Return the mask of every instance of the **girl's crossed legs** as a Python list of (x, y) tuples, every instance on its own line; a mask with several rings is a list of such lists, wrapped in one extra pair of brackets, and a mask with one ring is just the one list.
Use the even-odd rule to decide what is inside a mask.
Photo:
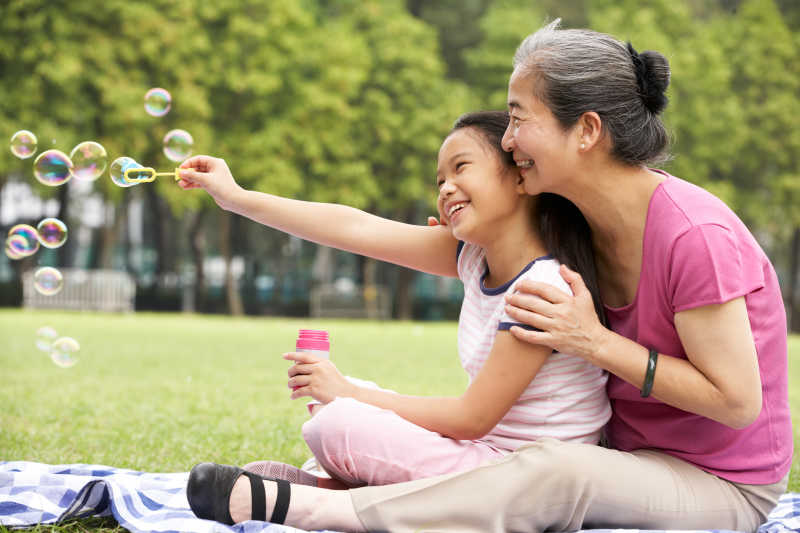
[(360, 402), (351, 398), (338, 398), (321, 409), (302, 426), (303, 437), (319, 463), (331, 476), (352, 487), (367, 485), (384, 485), (472, 469), (484, 463), (501, 457), (507, 453), (486, 442), (477, 440), (465, 441), (454, 440), (411, 423), (393, 412)]

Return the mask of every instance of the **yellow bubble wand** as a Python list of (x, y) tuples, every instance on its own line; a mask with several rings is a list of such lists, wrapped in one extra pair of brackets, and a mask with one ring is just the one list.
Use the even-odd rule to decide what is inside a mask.
[(171, 172), (158, 172), (151, 167), (136, 167), (126, 169), (124, 173), (124, 178), (126, 182), (135, 184), (155, 181), (158, 176), (173, 176), (176, 182), (181, 179), (179, 175), (180, 168), (176, 168)]

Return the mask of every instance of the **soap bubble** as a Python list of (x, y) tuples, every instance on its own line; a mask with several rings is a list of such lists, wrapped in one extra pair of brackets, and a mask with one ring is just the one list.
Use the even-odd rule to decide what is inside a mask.
[(49, 354), (52, 352), (52, 346), (54, 341), (57, 337), (57, 333), (55, 329), (49, 326), (43, 326), (38, 329), (36, 333), (36, 346), (39, 350)]
[(73, 164), (69, 157), (61, 151), (54, 149), (50, 149), (40, 154), (34, 162), (34, 174), (37, 180), (45, 185), (52, 186), (58, 186), (68, 182), (72, 175)]
[(52, 350), (50, 354), (52, 360), (58, 367), (66, 368), (74, 366), (77, 362), (75, 355), (80, 349), (79, 343), (74, 339), (70, 337), (61, 337), (54, 341), (52, 345)]
[(75, 146), (70, 154), (73, 165), (72, 173), (76, 179), (87, 181), (91, 181), (101, 177), (107, 166), (107, 154), (105, 148), (97, 142), (91, 141), (86, 141)]
[(139, 168), (142, 166), (131, 158), (123, 156), (116, 159), (112, 162), (110, 169), (110, 175), (113, 182), (120, 187), (130, 187), (137, 184), (136, 183), (128, 182), (124, 176), (125, 170), (132, 168)]
[(41, 294), (48, 296), (54, 295), (61, 291), (63, 284), (63, 277), (61, 273), (58, 269), (51, 267), (40, 267), (34, 274), (34, 288)]
[(45, 218), (38, 223), (37, 228), (38, 239), (42, 246), (49, 248), (57, 248), (63, 245), (67, 241), (68, 230), (66, 224), (57, 218)]
[(166, 89), (160, 88), (152, 88), (145, 93), (144, 102), (144, 106), (147, 113), (152, 116), (157, 117), (161, 117), (168, 113), (171, 107), (171, 95)]
[(163, 149), (167, 158), (175, 162), (181, 162), (191, 155), (193, 146), (193, 139), (191, 135), (184, 130), (178, 129), (173, 129), (166, 134), (163, 140)]
[(6, 238), (5, 253), (10, 260), (18, 260), (24, 257), (18, 250), (27, 246), (27, 240), (25, 237), (18, 235), (14, 235)]
[(34, 254), (39, 248), (39, 244), (38, 235), (36, 229), (29, 225), (25, 224), (17, 224), (9, 230), (7, 238), (7, 246), (10, 246), (20, 257), (26, 257)]
[(21, 159), (27, 159), (34, 155), (36, 151), (38, 142), (36, 136), (31, 132), (27, 130), (20, 130), (12, 135), (10, 147), (12, 154)]

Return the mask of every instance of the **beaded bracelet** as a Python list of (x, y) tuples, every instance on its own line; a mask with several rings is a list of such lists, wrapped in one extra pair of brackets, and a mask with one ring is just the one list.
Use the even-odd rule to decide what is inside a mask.
[(641, 397), (647, 397), (651, 394), (658, 355), (657, 351), (651, 348), (649, 350), (649, 354), (643, 387), (641, 390)]

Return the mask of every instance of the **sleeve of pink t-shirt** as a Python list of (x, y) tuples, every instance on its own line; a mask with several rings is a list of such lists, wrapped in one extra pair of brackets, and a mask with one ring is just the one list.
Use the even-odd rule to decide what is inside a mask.
[(670, 269), (668, 287), (670, 291), (672, 308), (674, 313), (706, 305), (719, 304), (738, 298), (764, 286), (764, 280), (762, 271), (744, 263), (755, 259), (744, 255), (735, 236), (729, 228), (718, 224), (700, 224), (692, 227), (675, 241), (670, 260)]

